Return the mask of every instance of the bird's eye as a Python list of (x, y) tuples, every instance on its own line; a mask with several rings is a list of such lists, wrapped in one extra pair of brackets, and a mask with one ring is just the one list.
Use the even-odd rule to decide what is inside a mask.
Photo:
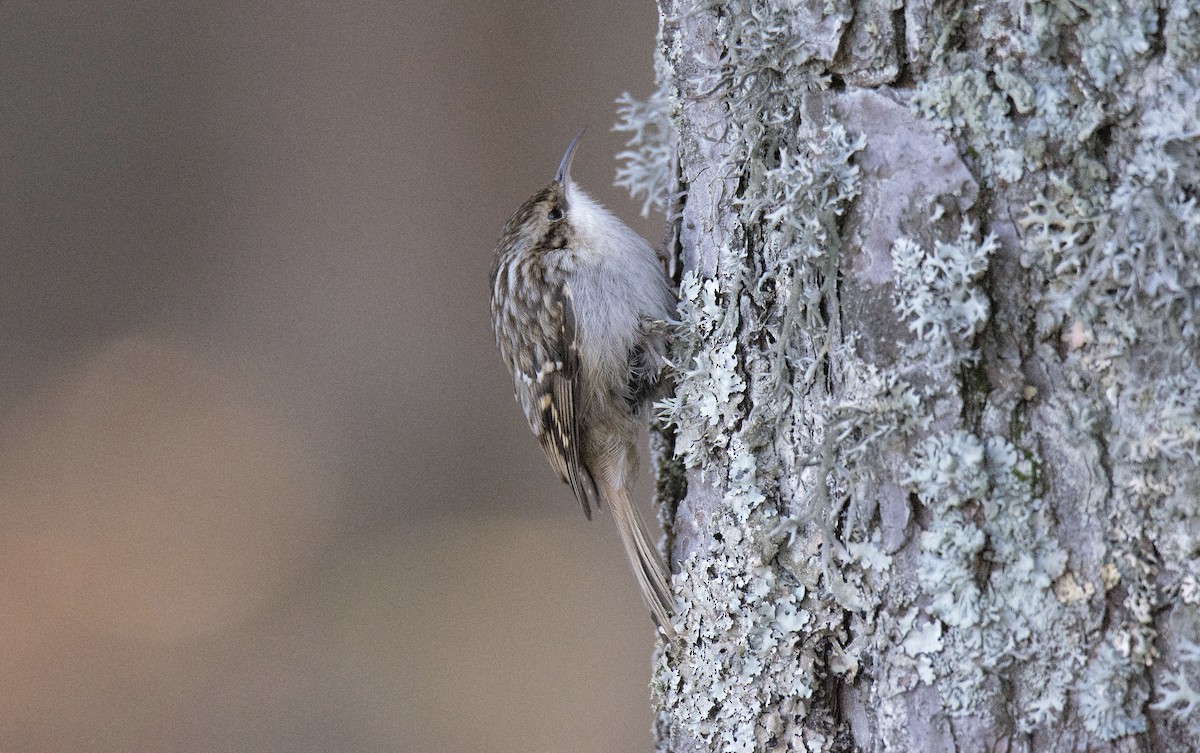
[(552, 221), (556, 221), (562, 219), (563, 215), (562, 210), (558, 207), (552, 207), (547, 214), (547, 218)]

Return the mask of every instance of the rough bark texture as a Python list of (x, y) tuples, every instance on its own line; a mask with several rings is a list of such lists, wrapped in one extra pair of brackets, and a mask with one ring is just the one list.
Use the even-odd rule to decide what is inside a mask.
[(681, 266), (677, 393), (661, 406), (660, 498), (680, 605), (680, 642), (659, 654), (654, 683), (663, 751), (1195, 751), (1200, 732), (1200, 16), (1188, 3), (1010, 2), (986, 3), (660, 0), (659, 92), (647, 102), (623, 101), (621, 126), (632, 134), (620, 181), (671, 216), (669, 242)]

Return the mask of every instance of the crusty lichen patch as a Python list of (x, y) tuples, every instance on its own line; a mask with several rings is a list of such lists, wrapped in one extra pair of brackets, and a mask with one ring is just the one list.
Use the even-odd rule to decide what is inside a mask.
[[(929, 655), (946, 710), (953, 715), (976, 713), (987, 703), (1008, 704), (1021, 731), (1030, 732), (1060, 719), (1084, 658), (1080, 644), (1086, 613), (1080, 598), (1061, 598), (1055, 586), (1065, 574), (1068, 555), (1051, 534), (1053, 515), (1037, 490), (1031, 459), (1003, 438), (995, 437), (984, 441), (962, 430), (927, 438), (914, 450), (908, 481), (932, 515), (920, 537), (919, 580), (929, 599), (923, 611), (940, 625), (938, 650)], [(994, 679), (1002, 675), (1017, 679), (1008, 688), (1001, 687)], [(988, 573), (981, 583), (979, 572)]]
[[(721, 750), (760, 750), (779, 740), (821, 736), (819, 724), (804, 725), (811, 712), (809, 701), (830, 669), (821, 656), (840, 643), (842, 606), (822, 600), (826, 571), (822, 566), (781, 568), (774, 560), (785, 534), (780, 525), (802, 511), (781, 509), (779, 483), (798, 480), (805, 461), (796, 452), (818, 452), (819, 412), (849, 416), (850, 407), (808, 394), (829, 337), (817, 326), (831, 244), (838, 216), (854, 195), (857, 177), (851, 161), (859, 145), (840, 128), (812, 134), (805, 151), (795, 158), (784, 154), (758, 177), (762, 187), (754, 201), (740, 201), (741, 216), (761, 230), (761, 252), (751, 259), (728, 250), (722, 254), (724, 276), (702, 280), (688, 272), (681, 285), (680, 334), (672, 355), (680, 375), (675, 396), (659, 403), (660, 416), (675, 428), (677, 456), (723, 490), (722, 506), (704, 523), (709, 543), (683, 560), (674, 584), (683, 607), (677, 627), (688, 653), (665, 652), (656, 669), (655, 686), (672, 727)], [(805, 402), (814, 408), (803, 428), (808, 438), (774, 446), (784, 413), (746, 411), (747, 396), (756, 407)], [(880, 378), (879, 393), (862, 397), (867, 410), (885, 410), (906, 397), (902, 387)], [(738, 335), (751, 328), (762, 332), (761, 344), (746, 349)], [(852, 663), (845, 662), (838, 670), (849, 673)]]

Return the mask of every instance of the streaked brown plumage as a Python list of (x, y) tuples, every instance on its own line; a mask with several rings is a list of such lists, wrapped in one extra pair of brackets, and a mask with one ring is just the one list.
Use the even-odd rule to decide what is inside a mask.
[(669, 580), (629, 494), (637, 470), (637, 432), (648, 404), (659, 390), (664, 348), (659, 322), (669, 320), (675, 303), (664, 273), (649, 244), (575, 185), (569, 176), (570, 164), (581, 133), (569, 145), (554, 180), (524, 203), (511, 217), (502, 233), (492, 270), (492, 315), (501, 356), (513, 373), (517, 400), (555, 471), (570, 485), (589, 520), (593, 506), (609, 508), (645, 599), (657, 623), (670, 638), (676, 634), (671, 623), (673, 604)]

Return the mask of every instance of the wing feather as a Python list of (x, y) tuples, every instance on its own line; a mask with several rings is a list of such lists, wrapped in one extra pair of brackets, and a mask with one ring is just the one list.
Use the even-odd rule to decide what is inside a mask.
[(563, 287), (548, 305), (547, 327), (541, 333), (544, 339), (534, 373), (520, 376), (517, 383), (518, 394), (527, 418), (551, 465), (563, 481), (571, 486), (587, 518), (591, 519), (591, 502), (599, 502), (593, 479), (581, 459), (583, 430), (577, 411), (581, 377), (577, 337), (577, 327), (569, 288)]

